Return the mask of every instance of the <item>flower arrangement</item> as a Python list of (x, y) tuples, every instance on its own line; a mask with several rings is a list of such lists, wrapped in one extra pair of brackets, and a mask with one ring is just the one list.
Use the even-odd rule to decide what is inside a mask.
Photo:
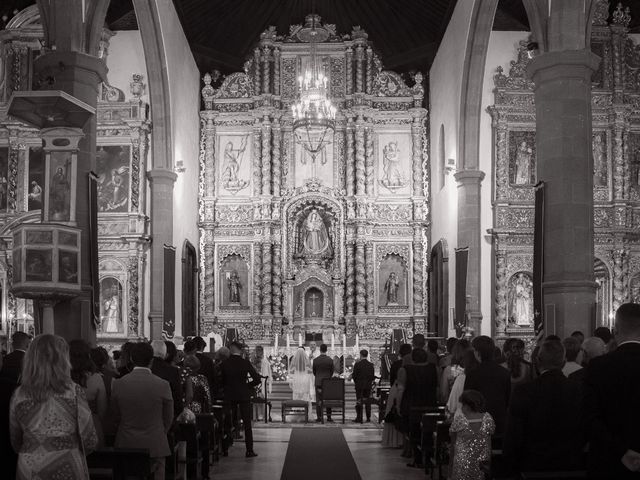
[(277, 353), (279, 354), (269, 356), (268, 359), (271, 365), (272, 372), (274, 381), (286, 381), (288, 372), (288, 359), (286, 354)]

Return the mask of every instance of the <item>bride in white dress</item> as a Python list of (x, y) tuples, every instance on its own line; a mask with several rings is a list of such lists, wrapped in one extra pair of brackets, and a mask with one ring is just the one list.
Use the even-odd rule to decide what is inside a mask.
[(289, 370), (289, 382), (293, 392), (293, 400), (300, 400), (309, 402), (309, 408), (311, 412), (313, 399), (312, 396), (312, 390), (314, 390), (312, 370), (311, 363), (305, 351), (304, 347), (300, 347), (296, 352), (291, 362)]

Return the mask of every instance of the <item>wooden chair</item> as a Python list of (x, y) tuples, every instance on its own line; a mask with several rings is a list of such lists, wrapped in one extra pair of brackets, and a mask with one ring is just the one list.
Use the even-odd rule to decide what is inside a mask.
[(286, 424), (286, 415), (299, 415), (303, 414), (305, 418), (305, 423), (308, 423), (309, 411), (309, 402), (302, 400), (286, 400), (282, 402), (282, 422)]
[[(261, 390), (262, 390), (264, 397), (255, 396), (251, 398), (252, 407), (257, 407), (259, 405), (264, 405), (264, 422), (267, 423), (271, 420), (271, 411), (272, 405), (268, 398), (268, 377), (262, 377), (262, 381), (263, 381)], [(256, 416), (253, 420), (257, 420), (257, 412), (256, 413), (255, 408), (252, 408), (253, 412)]]
[(319, 404), (321, 412), (321, 420), (324, 425), (324, 416), (325, 408), (332, 408), (332, 410), (336, 408), (341, 410), (343, 425), (345, 422), (345, 384), (344, 379), (338, 378), (326, 378), (322, 380), (322, 398)]
[(87, 463), (91, 480), (124, 480), (129, 478), (148, 479), (152, 478), (151, 469), (151, 462), (148, 449), (130, 449), (109, 447), (99, 449), (91, 453), (87, 458)]
[(183, 462), (186, 464), (187, 476), (190, 479), (200, 480), (201, 476), (202, 452), (200, 451), (199, 440), (199, 434), (196, 424), (179, 424), (176, 433), (176, 440), (179, 442), (186, 442), (186, 456)]

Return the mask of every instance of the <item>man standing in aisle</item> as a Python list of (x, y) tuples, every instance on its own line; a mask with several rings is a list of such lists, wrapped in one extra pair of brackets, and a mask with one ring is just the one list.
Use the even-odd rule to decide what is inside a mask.
[[(321, 344), (320, 349), (320, 354), (317, 358), (313, 359), (313, 373), (315, 377), (316, 403), (317, 422), (322, 422), (322, 413), (320, 405), (320, 402), (322, 398), (322, 383), (323, 379), (330, 378), (333, 376), (334, 370), (334, 364), (332, 359), (327, 356), (327, 344)], [(327, 408), (327, 421), (331, 423), (331, 408)]]
[(369, 401), (371, 394), (371, 389), (372, 383), (375, 377), (374, 368), (373, 364), (367, 360), (368, 355), (368, 351), (364, 349), (360, 351), (360, 360), (354, 365), (352, 377), (355, 384), (356, 398), (356, 418), (354, 422), (359, 423), (363, 423), (362, 411), (364, 402), (366, 412), (367, 422), (371, 421), (371, 405)]
[[(239, 407), (241, 420), (243, 421), (246, 450), (246, 458), (258, 456), (253, 450), (253, 441), (251, 419), (251, 388), (261, 384), (261, 380), (260, 376), (250, 362), (242, 357), (243, 347), (239, 342), (234, 342), (229, 345), (231, 354), (228, 360), (222, 363), (221, 368), (224, 393), (224, 399), (231, 412), (235, 412)], [(254, 381), (247, 383), (248, 374)]]

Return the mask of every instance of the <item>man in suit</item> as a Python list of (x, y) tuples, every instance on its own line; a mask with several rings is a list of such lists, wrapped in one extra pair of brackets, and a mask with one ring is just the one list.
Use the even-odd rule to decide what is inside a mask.
[(26, 352), (31, 342), (31, 336), (24, 332), (16, 331), (12, 336), (12, 340), (13, 352), (4, 357), (0, 371), (0, 376), (4, 377), (14, 382), (18, 382), (22, 369), (22, 363)]
[[(322, 421), (322, 413), (320, 405), (320, 402), (322, 398), (322, 380), (333, 377), (334, 370), (334, 364), (332, 359), (327, 356), (327, 344), (321, 344), (320, 349), (320, 355), (313, 360), (312, 368), (315, 379), (317, 423)], [(327, 421), (332, 423), (331, 414), (331, 408), (327, 408)]]
[(495, 362), (494, 357), (495, 344), (491, 338), (486, 336), (480, 336), (473, 339), (472, 344), (476, 357), (481, 363), (470, 371), (466, 372), (464, 390), (477, 390), (484, 396), (486, 403), (486, 409), (492, 416), (496, 424), (496, 436), (500, 437), (504, 431), (508, 403), (511, 390), (510, 372)]
[(538, 355), (538, 363), (541, 373), (537, 378), (516, 387), (511, 397), (503, 446), (505, 462), (511, 473), (517, 473), (527, 471), (565, 471), (580, 470), (583, 465), (583, 451), (585, 443), (584, 431), (581, 425), (580, 400), (580, 390), (578, 384), (566, 378), (562, 371), (566, 352), (561, 342), (555, 341), (544, 341), (540, 347)]
[[(238, 342), (232, 342), (229, 347), (231, 354), (229, 358), (221, 364), (221, 369), (224, 392), (224, 400), (231, 412), (235, 412), (239, 407), (241, 420), (243, 421), (246, 450), (246, 458), (258, 456), (253, 450), (253, 441), (251, 421), (251, 389), (261, 383), (261, 378), (249, 361), (242, 357), (243, 349), (243, 345)], [(247, 378), (248, 374), (252, 378), (252, 382), (247, 383)]]
[(615, 318), (615, 337), (618, 347), (608, 354), (592, 359), (587, 367), (585, 382), (585, 424), (589, 429), (588, 473), (590, 478), (623, 480), (640, 479), (640, 389), (640, 304), (628, 303), (618, 307)]
[(154, 340), (151, 344), (154, 354), (151, 366), (151, 372), (155, 375), (165, 380), (169, 383), (171, 390), (174, 408), (174, 419), (181, 413), (183, 408), (182, 395), (183, 394), (180, 380), (178, 368), (171, 365), (166, 362), (167, 350), (166, 343), (161, 340)]
[(362, 408), (363, 403), (365, 403), (365, 407), (367, 422), (371, 422), (371, 404), (367, 401), (371, 395), (371, 389), (372, 383), (375, 377), (374, 368), (373, 364), (367, 360), (368, 355), (368, 351), (364, 349), (360, 351), (360, 360), (355, 364), (353, 369), (352, 378), (355, 384), (356, 398), (356, 418), (354, 422), (359, 423), (363, 423)]
[(196, 351), (196, 355), (201, 365), (199, 373), (205, 376), (209, 383), (210, 391), (214, 391), (215, 385), (214, 363), (213, 358), (203, 351), (207, 345), (206, 341), (202, 337), (196, 336), (193, 341)]
[(167, 434), (172, 424), (174, 411), (170, 385), (167, 381), (153, 375), (150, 369), (153, 358), (153, 348), (146, 342), (132, 344), (131, 353), (131, 360), (134, 368), (130, 373), (119, 379), (113, 380), (111, 406), (117, 427), (115, 447), (120, 448), (148, 448), (151, 459), (151, 465), (155, 480), (164, 480), (166, 457), (170, 455), (170, 451)]
[(402, 344), (399, 349), (398, 359), (392, 363), (390, 368), (389, 375), (390, 384), (392, 387), (397, 378), (398, 371), (403, 366), (404, 357), (411, 354), (412, 350), (412, 346), (409, 344)]
[(586, 376), (586, 368), (592, 359), (605, 355), (606, 351), (606, 346), (603, 340), (598, 337), (590, 337), (582, 342), (581, 350), (582, 354), (582, 363), (581, 361), (582, 368), (570, 374), (568, 378), (582, 385)]

